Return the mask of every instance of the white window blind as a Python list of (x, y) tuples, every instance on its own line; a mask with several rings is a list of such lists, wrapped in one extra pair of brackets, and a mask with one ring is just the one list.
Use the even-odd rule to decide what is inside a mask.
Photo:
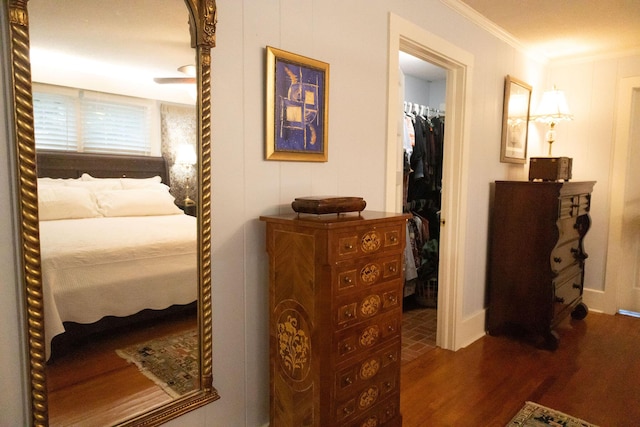
[(153, 109), (150, 101), (133, 98), (74, 89), (65, 89), (63, 93), (56, 93), (55, 89), (33, 90), (36, 149), (62, 150), (97, 153), (151, 155), (151, 117)]
[(150, 155), (149, 120), (149, 112), (147, 107), (139, 105), (83, 97), (81, 103), (82, 131), (83, 151), (97, 153), (112, 153)]
[(36, 145), (38, 149), (77, 151), (78, 149), (77, 128), (78, 124), (77, 117), (77, 99), (68, 95), (53, 93), (33, 93), (34, 114), (34, 121)]

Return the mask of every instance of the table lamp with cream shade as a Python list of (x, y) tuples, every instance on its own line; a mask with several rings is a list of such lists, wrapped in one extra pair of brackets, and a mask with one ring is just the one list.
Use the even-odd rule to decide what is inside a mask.
[(185, 198), (182, 203), (185, 206), (194, 206), (196, 202), (189, 197), (189, 186), (192, 173), (194, 167), (197, 163), (197, 158), (194, 146), (190, 144), (181, 144), (177, 149), (175, 164), (184, 169), (186, 177), (185, 188)]
[(570, 112), (564, 92), (557, 90), (556, 86), (554, 85), (553, 89), (544, 93), (541, 101), (537, 109), (536, 114), (530, 118), (536, 121), (546, 123), (549, 125), (549, 129), (546, 134), (546, 140), (549, 144), (549, 150), (548, 154), (551, 158), (552, 152), (552, 145), (555, 140), (555, 126), (558, 122), (568, 120), (573, 120), (573, 116)]

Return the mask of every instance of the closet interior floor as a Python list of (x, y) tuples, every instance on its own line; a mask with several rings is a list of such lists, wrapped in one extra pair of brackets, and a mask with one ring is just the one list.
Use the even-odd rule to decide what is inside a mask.
[(437, 317), (437, 309), (422, 307), (416, 304), (406, 304), (403, 312), (402, 329), (402, 362), (403, 364), (413, 360), (431, 350), (435, 348), (436, 339)]

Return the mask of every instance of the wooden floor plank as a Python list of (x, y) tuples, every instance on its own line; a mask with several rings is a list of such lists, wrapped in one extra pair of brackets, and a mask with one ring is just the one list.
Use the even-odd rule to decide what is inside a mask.
[(403, 365), (401, 381), (401, 409), (405, 427), (440, 426), (505, 426), (526, 401), (533, 401), (602, 426), (635, 427), (640, 424), (640, 319), (621, 316), (590, 313), (584, 321), (567, 320), (559, 326), (560, 347), (554, 352), (535, 348), (527, 343), (505, 337), (486, 336), (457, 352), (435, 349), (418, 359)]
[(173, 318), (167, 321), (159, 321), (152, 326), (147, 325), (137, 328), (132, 327), (125, 332), (102, 337), (98, 340), (94, 340), (55, 360), (46, 367), (50, 426), (106, 426), (113, 425), (165, 403), (173, 400), (163, 389), (142, 374), (135, 365), (130, 364), (115, 353), (116, 349), (194, 328), (197, 324), (195, 316)]

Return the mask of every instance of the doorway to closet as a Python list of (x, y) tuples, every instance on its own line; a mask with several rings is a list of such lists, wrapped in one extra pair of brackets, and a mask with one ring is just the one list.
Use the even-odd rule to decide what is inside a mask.
[(445, 152), (442, 171), (445, 191), (442, 192), (438, 279), (437, 327), (436, 346), (443, 349), (456, 351), (485, 334), (483, 311), (465, 316), (463, 312), (465, 293), (465, 245), (468, 223), (468, 203), (467, 190), (470, 137), (469, 118), (471, 114), (471, 92), (474, 58), (472, 54), (460, 47), (391, 12), (389, 16), (387, 127), (385, 198), (385, 210), (392, 212), (402, 212), (403, 184), (403, 157), (399, 124), (403, 106), (403, 96), (400, 90), (399, 52), (403, 51), (446, 69), (446, 130), (444, 140)]
[(399, 50), (399, 78), (402, 107), (399, 125), (403, 157), (403, 185), (402, 200), (403, 212), (411, 215), (407, 225), (407, 237), (405, 259), (405, 282), (403, 299), (402, 362), (407, 363), (436, 347), (438, 291), (438, 277), (443, 156), (446, 109), (446, 70), (434, 64)]

